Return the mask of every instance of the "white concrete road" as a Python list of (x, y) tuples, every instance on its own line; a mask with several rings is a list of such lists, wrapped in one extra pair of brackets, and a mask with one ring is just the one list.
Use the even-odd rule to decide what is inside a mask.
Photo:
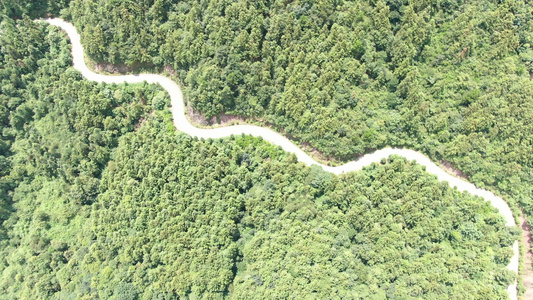
[[(405, 149), (385, 148), (363, 156), (356, 160), (337, 167), (326, 166), (318, 163), (287, 138), (270, 129), (253, 125), (239, 125), (208, 129), (197, 128), (188, 121), (185, 114), (185, 107), (181, 89), (174, 81), (162, 75), (145, 73), (134, 75), (111, 76), (98, 74), (88, 69), (84, 59), (84, 54), (79, 35), (75, 27), (71, 24), (61, 19), (53, 18), (44, 21), (61, 28), (69, 35), (72, 45), (73, 65), (86, 79), (98, 82), (111, 83), (137, 83), (146, 82), (160, 85), (169, 92), (171, 100), (171, 108), (174, 124), (177, 129), (190, 135), (202, 138), (220, 138), (232, 135), (249, 134), (257, 137), (261, 136), (265, 140), (273, 144), (281, 146), (285, 151), (295, 153), (299, 161), (309, 165), (318, 164), (326, 171), (337, 174), (360, 170), (365, 166), (394, 154), (400, 155), (410, 160), (416, 160), (417, 163), (426, 167), (426, 171), (437, 176), (439, 180), (448, 182), (451, 187), (456, 187), (460, 191), (466, 191), (473, 195), (482, 197), (496, 207), (504, 217), (508, 226), (515, 226), (516, 224), (508, 204), (501, 198), (488, 191), (478, 188), (474, 185), (451, 175), (439, 167), (423, 154), (413, 150)], [(518, 241), (512, 246), (514, 253), (508, 268), (518, 274), (518, 262), (519, 258)], [(511, 299), (517, 299), (516, 283), (507, 287)]]

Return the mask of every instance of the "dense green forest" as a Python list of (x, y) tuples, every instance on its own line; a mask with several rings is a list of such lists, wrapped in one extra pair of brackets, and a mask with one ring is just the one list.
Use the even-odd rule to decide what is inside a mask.
[(245, 136), (216, 140), (198, 140), (175, 130), (168, 109), (168, 97), (161, 88), (151, 85), (107, 85), (86, 81), (72, 68), (68, 41), (56, 28), (22, 17), (18, 21), (5, 17), (0, 24), (0, 165), (0, 191), (2, 230), (0, 241), (0, 292), (5, 299), (186, 299), (313, 298), (426, 298), (507, 299), (506, 287), (515, 277), (505, 268), (513, 251), (509, 247), (517, 236), (517, 228), (506, 227), (503, 218), (483, 199), (458, 192), (425, 172), (421, 166), (395, 156), (357, 172), (336, 176), (297, 162), (295, 157), (259, 139)]
[(332, 159), (349, 160), (366, 151), (388, 145), (406, 147), (424, 152), (436, 160), (445, 159), (462, 171), (477, 186), (494, 189), (515, 207), (519, 206), (529, 214), (533, 215), (533, 140), (533, 109), (531, 77), (533, 73), (533, 7), (524, 1), (421, 1), (415, 0), (343, 1), (193, 1), (149, 0), (145, 1), (109, 0), (71, 0), (21, 1), (7, 0), (3, 10), (12, 17), (50, 13), (73, 21), (81, 33), (86, 52), (92, 60), (157, 71), (167, 65), (176, 70), (176, 79), (184, 84), (184, 92), (193, 107), (209, 117), (224, 113), (248, 116), (269, 124)]
[[(523, 1), (425, 1), (411, 0), (347, 1), (341, 0), (319, 1), (173, 1), (167, 0), (141, 1), (73, 0), (61, 12), (62, 16), (73, 21), (81, 33), (86, 52), (94, 62), (106, 62), (157, 71), (169, 65), (176, 71), (176, 79), (184, 84), (184, 92), (193, 107), (209, 117), (224, 113), (252, 117), (272, 126), (331, 158), (349, 160), (366, 151), (390, 145), (423, 151), (436, 160), (448, 160), (477, 185), (494, 189), (516, 207), (517, 202), (528, 214), (533, 214), (533, 143), (532, 139), (533, 91), (532, 6)], [(57, 2), (51, 1), (46, 6), (51, 13), (57, 8)]]

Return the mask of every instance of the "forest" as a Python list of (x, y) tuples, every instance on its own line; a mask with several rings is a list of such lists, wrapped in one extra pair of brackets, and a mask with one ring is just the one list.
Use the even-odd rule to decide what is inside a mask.
[(409, 0), (349, 1), (339, 0), (317, 1), (180, 1), (160, 0), (154, 1), (66, 0), (44, 2), (38, 7), (72, 21), (81, 33), (86, 53), (93, 61), (122, 65), (134, 70), (158, 71), (165, 67), (175, 70), (175, 80), (183, 84), (185, 94), (192, 108), (209, 117), (225, 114), (244, 116), (275, 128), (312, 150), (316, 149), (328, 160), (349, 161), (368, 151), (386, 146), (405, 147), (424, 152), (435, 160), (446, 160), (459, 169), (477, 186), (491, 189), (502, 195), (515, 207), (533, 215), (533, 175), (532, 146), (533, 86), (531, 79), (533, 72), (533, 8), (524, 1), (427, 1)]
[(506, 286), (516, 278), (505, 268), (513, 252), (509, 247), (519, 236), (518, 228), (505, 227), (503, 218), (484, 200), (449, 188), (414, 163), (395, 156), (354, 173), (337, 176), (296, 162), (295, 157), (257, 138), (241, 136), (218, 140), (198, 140), (174, 130), (167, 95), (158, 85), (107, 85), (86, 81), (72, 68), (68, 40), (58, 29), (31, 19), (52, 14), (71, 20), (80, 30), (87, 55), (96, 63), (107, 62), (139, 70), (158, 70), (170, 65), (193, 108), (210, 117), (225, 113), (246, 116), (266, 123), (322, 152), (326, 157), (342, 161), (387, 145), (408, 147), (451, 162), (480, 187), (492, 189), (529, 214), (533, 210), (532, 127), (531, 74), (533, 67), (531, 8), (522, 1), (507, 2), (339, 1), (136, 1), (4, 1), (0, 37), (0, 291), (6, 299), (80, 299), (275, 298), (424, 298), (507, 299)]

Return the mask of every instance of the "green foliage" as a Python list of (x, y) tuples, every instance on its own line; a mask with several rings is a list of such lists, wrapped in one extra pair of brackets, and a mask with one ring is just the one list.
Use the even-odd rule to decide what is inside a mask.
[(173, 67), (184, 84), (184, 91), (192, 106), (209, 117), (223, 112), (259, 118), (331, 157), (348, 160), (370, 149), (392, 146), (408, 147), (425, 152), (434, 159), (450, 161), (477, 185), (492, 186), (512, 202), (518, 202), (529, 215), (533, 213), (532, 161), (528, 158), (533, 150), (532, 132), (533, 102), (529, 101), (533, 88), (530, 77), (533, 71), (532, 6), (523, 1), (496, 2), (489, 0), (459, 2), (379, 1), (179, 1), (166, 0), (142, 2), (98, 0), (73, 0), (63, 15), (72, 19), (81, 33), (87, 52), (92, 59), (132, 66)]
[(3, 0), (0, 4), (0, 14), (5, 15), (12, 18), (19, 18), (24, 15), (28, 15), (33, 18), (41, 17), (48, 13), (57, 15), (62, 8), (68, 7), (68, 5), (71, 0)]
[[(58, 30), (26, 19), (3, 19), (0, 30), (0, 259), (0, 293), (7, 299), (327, 298), (435, 298), (506, 299), (506, 287), (515, 277), (506, 268), (518, 230), (507, 227), (497, 211), (481, 199), (457, 192), (426, 173), (420, 166), (395, 156), (358, 172), (337, 176), (295, 162), (294, 157), (259, 139), (247, 136), (202, 141), (175, 131), (169, 119), (167, 95), (159, 87), (148, 85), (104, 85), (86, 81), (73, 69), (67, 41)], [(452, 161), (470, 175), (473, 182), (495, 186), (529, 208), (531, 188), (529, 153), (530, 112), (528, 66), (527, 6), (517, 2), (498, 5), (488, 2), (465, 3), (461, 8), (450, 2), (435, 4), (379, 1), (373, 4), (344, 2), (200, 2), (184, 1), (177, 4), (159, 0), (144, 2), (119, 1), (73, 2), (66, 14), (82, 25), (87, 51), (93, 58), (129, 64), (173, 65), (184, 77), (191, 102), (208, 115), (226, 111), (263, 116), (327, 153), (344, 157), (389, 143), (409, 146)], [(12, 16), (29, 12), (23, 2), (18, 2)], [(370, 12), (385, 18), (369, 18)], [(484, 14), (471, 14), (481, 7)]]
[(107, 86), (81, 80), (80, 74), (71, 68), (71, 58), (69, 46), (64, 36), (56, 28), (44, 26), (26, 17), (16, 22), (5, 18), (0, 27), (0, 161), (2, 165), (0, 174), (0, 255), (2, 259), (0, 283), (2, 294), (9, 299), (21, 298), (48, 299), (62, 289), (61, 269), (74, 259), (73, 254), (82, 246), (76, 237), (84, 227), (90, 212), (90, 204), (96, 201), (99, 191), (101, 171), (106, 167), (119, 136), (134, 130), (140, 118), (147, 116), (146, 112), (151, 111), (151, 99), (162, 91), (154, 85), (117, 85)]
[[(515, 278), (504, 268), (513, 252), (509, 247), (516, 233), (505, 227), (504, 221), (495, 209), (481, 199), (457, 192), (426, 173), (423, 168), (394, 156), (384, 165), (373, 165), (361, 172), (336, 177), (315, 167), (310, 168), (292, 162), (291, 156), (281, 156), (276, 159), (264, 154), (272, 151), (273, 146), (250, 137), (202, 141), (180, 133), (168, 134), (164, 120), (156, 117), (134, 132), (121, 138), (113, 160), (103, 172), (98, 199), (92, 206), (90, 231), (95, 235), (79, 266), (66, 266), (69, 284), (57, 295), (65, 296), (70, 293), (105, 298), (116, 295), (119, 285), (127, 281), (136, 287), (140, 298), (164, 297), (209, 298), (318, 298), (329, 297), (352, 298), (386, 295), (393, 297), (457, 298), (464, 297), (503, 299), (507, 297), (506, 286)], [(95, 284), (94, 289), (84, 291), (79, 288), (88, 277)]]

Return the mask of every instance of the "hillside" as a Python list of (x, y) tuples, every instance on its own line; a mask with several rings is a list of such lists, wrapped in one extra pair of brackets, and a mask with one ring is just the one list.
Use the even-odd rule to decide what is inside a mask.
[(364, 152), (389, 145), (421, 150), (435, 160), (448, 160), (478, 186), (501, 194), (512, 206), (531, 213), (533, 193), (531, 143), (532, 89), (531, 10), (524, 2), (498, 3), (479, 1), (457, 6), (453, 3), (383, 2), (235, 2), (97, 1), (5, 2), (0, 35), (1, 130), (0, 157), (0, 249), (0, 291), (10, 299), (33, 297), (42, 299), (83, 297), (88, 299), (211, 298), (364, 297), (506, 299), (505, 289), (515, 278), (506, 268), (518, 230), (505, 227), (502, 217), (484, 200), (454, 191), (417, 165), (395, 156), (357, 172), (339, 176), (297, 163), (294, 157), (259, 139), (246, 136), (201, 141), (174, 130), (168, 108), (168, 96), (160, 87), (146, 84), (96, 84), (82, 79), (72, 68), (68, 42), (57, 29), (32, 22), (30, 18), (52, 13), (72, 20), (82, 33), (82, 41), (92, 61), (117, 64), (128, 69), (158, 71), (170, 65), (193, 108), (209, 117), (225, 113), (255, 118), (338, 161), (351, 159)]
[[(423, 171), (421, 167), (394, 156), (382, 165), (374, 165), (361, 172), (336, 177), (314, 167), (305, 167), (275, 147), (251, 137), (204, 141), (196, 140), (174, 130), (166, 109), (152, 111), (163, 98), (153, 85), (99, 85), (82, 80), (70, 66), (68, 44), (55, 28), (43, 26), (26, 19), (15, 24), (7, 22), (2, 24), (2, 79), (3, 105), (15, 113), (4, 114), (3, 133), (11, 133), (4, 141), (3, 161), (7, 166), (2, 175), (4, 210), (0, 291), (9, 298), (33, 297), (40, 299), (81, 297), (125, 299), (163, 297), (284, 297), (365, 296), (374, 295), (463, 297), (470, 294), (504, 299), (506, 295), (505, 287), (515, 278), (505, 267), (511, 255), (512, 229), (504, 227), (504, 220), (488, 203), (451, 189)], [(25, 49), (33, 49), (29, 57)]]
[(93, 60), (155, 70), (167, 65), (177, 71), (177, 80), (184, 82), (184, 91), (193, 108), (208, 117), (224, 113), (251, 117), (262, 120), (332, 159), (350, 160), (371, 149), (378, 149), (388, 145), (421, 150), (434, 159), (449, 161), (479, 187), (491, 187), (504, 195), (512, 203), (516, 202), (528, 213), (533, 213), (532, 147), (533, 85), (530, 79), (533, 67), (531, 6), (522, 1), (497, 2), (493, 1), (446, 2), (392, 1), (323, 1), (319, 2), (247, 1), (181, 1), (177, 4), (167, 1), (130, 2), (122, 1), (92, 0), (88, 1), (72, 1), (62, 15), (73, 21), (81, 32), (86, 52)]

